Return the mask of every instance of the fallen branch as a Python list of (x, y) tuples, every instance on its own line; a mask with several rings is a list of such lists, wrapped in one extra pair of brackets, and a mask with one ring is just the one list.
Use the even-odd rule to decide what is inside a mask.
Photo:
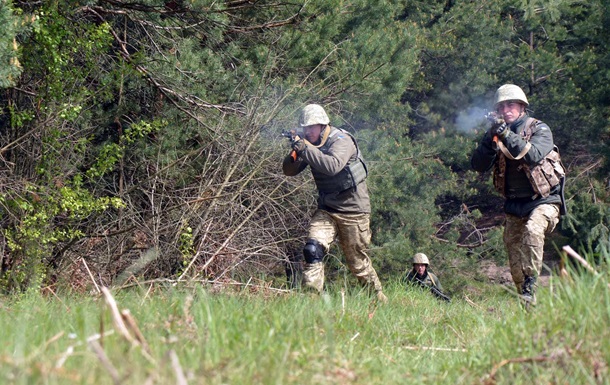
[(481, 307), (475, 303), (466, 295), (464, 295), (464, 298), (468, 304), (469, 304), (473, 307), (477, 309), (481, 310)]
[(555, 358), (552, 357), (542, 356), (536, 357), (525, 357), (508, 359), (504, 359), (494, 366), (490, 372), (487, 376), (487, 378), (482, 381), (485, 385), (492, 385), (496, 384), (495, 376), (499, 369), (506, 365), (510, 363), (527, 363), (548, 361)]
[(568, 245), (567, 245), (562, 248), (566, 253), (577, 261), (587, 269), (587, 270), (596, 275), (599, 275), (599, 273), (582, 257), (577, 253)]
[(424, 350), (441, 351), (462, 352), (467, 352), (467, 349), (461, 348), (445, 348), (439, 347), (419, 346), (404, 346), (405, 349), (410, 350)]
[(135, 320), (128, 309), (126, 309), (121, 311), (121, 315), (124, 322), (135, 335), (136, 339), (142, 347), (147, 353), (150, 353), (150, 348), (139, 328)]
[(110, 361), (107, 356), (103, 349), (97, 340), (89, 341), (89, 345), (111, 377), (115, 385), (121, 384), (120, 376), (117, 370)]
[(81, 258), (82, 262), (86, 269), (92, 282), (93, 283), (98, 294), (100, 293), (100, 289), (95, 280), (84, 258)]
[(101, 290), (104, 296), (106, 302), (110, 309), (113, 322), (117, 331), (126, 339), (133, 344), (138, 344), (138, 341), (133, 338), (130, 333), (122, 317), (115, 300), (114, 299), (108, 288), (102, 286)]
[[(601, 274), (595, 270), (586, 260), (577, 253), (568, 245), (562, 247), (562, 249), (570, 256), (577, 261), (588, 271), (594, 274), (594, 275), (598, 276)], [(610, 282), (606, 285), (610, 288)], [(567, 270), (566, 273), (567, 275)]]
[(176, 384), (179, 385), (187, 385), (188, 383), (186, 379), (186, 377), (182, 368), (179, 362), (178, 356), (177, 355), (174, 350), (170, 350), (169, 353), (170, 358), (176, 377)]

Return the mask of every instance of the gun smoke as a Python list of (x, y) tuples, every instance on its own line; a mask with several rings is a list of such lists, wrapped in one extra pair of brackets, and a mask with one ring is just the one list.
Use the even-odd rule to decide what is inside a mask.
[(478, 128), (483, 128), (486, 123), (486, 118), (485, 116), (489, 109), (478, 107), (469, 107), (466, 111), (460, 112), (456, 118), (455, 122), (455, 126), (460, 132), (467, 133), (474, 133)]

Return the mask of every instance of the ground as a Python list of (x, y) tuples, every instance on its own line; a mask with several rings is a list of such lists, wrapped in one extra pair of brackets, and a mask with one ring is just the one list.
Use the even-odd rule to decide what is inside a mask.
[[(483, 261), (480, 265), (480, 272), (487, 277), (491, 283), (494, 283), (503, 285), (512, 286), (512, 280), (508, 263), (499, 265), (493, 261), (487, 260), (489, 261)], [(547, 286), (551, 275), (551, 271), (555, 270), (559, 262), (559, 259), (555, 252), (545, 253), (543, 264), (549, 268), (543, 268), (538, 280), (538, 284), (542, 286)]]

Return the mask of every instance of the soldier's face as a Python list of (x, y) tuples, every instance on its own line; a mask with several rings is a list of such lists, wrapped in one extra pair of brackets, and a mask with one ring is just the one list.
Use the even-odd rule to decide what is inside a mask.
[(312, 125), (303, 127), (305, 138), (311, 143), (316, 144), (320, 139), (320, 135), (322, 130), (324, 126), (320, 124), (315, 124), (317, 125)]
[(507, 124), (511, 124), (519, 118), (523, 112), (525, 107), (520, 103), (516, 101), (507, 101), (496, 104), (496, 112), (501, 115), (504, 120)]
[(418, 275), (422, 276), (425, 274), (426, 270), (426, 265), (424, 264), (414, 264), (414, 266), (415, 270)]

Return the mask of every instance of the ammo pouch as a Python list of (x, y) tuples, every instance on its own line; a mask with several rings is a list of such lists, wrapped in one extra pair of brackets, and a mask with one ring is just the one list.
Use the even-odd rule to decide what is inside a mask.
[(565, 177), (565, 170), (561, 162), (557, 146), (539, 163), (532, 168), (525, 164), (523, 164), (523, 168), (535, 192), (542, 197), (545, 198), (549, 196), (551, 189), (561, 183), (561, 179)]
[[(501, 142), (497, 142), (500, 150), (494, 171), (494, 186), (499, 193), (505, 196), (506, 168), (506, 163), (507, 159), (520, 161), (521, 165), (522, 169), (525, 173), (536, 195), (533, 199), (540, 197), (545, 198), (549, 196), (551, 190), (556, 186), (562, 184), (565, 179), (565, 169), (561, 161), (557, 145), (537, 164), (532, 167), (528, 166), (525, 162), (520, 160), (525, 156), (530, 147), (529, 143), (521, 153), (515, 157), (511, 155)], [(533, 128), (537, 122), (534, 118), (528, 118), (523, 132), (525, 140), (529, 140), (533, 132)], [(564, 191), (561, 191), (562, 196)]]

